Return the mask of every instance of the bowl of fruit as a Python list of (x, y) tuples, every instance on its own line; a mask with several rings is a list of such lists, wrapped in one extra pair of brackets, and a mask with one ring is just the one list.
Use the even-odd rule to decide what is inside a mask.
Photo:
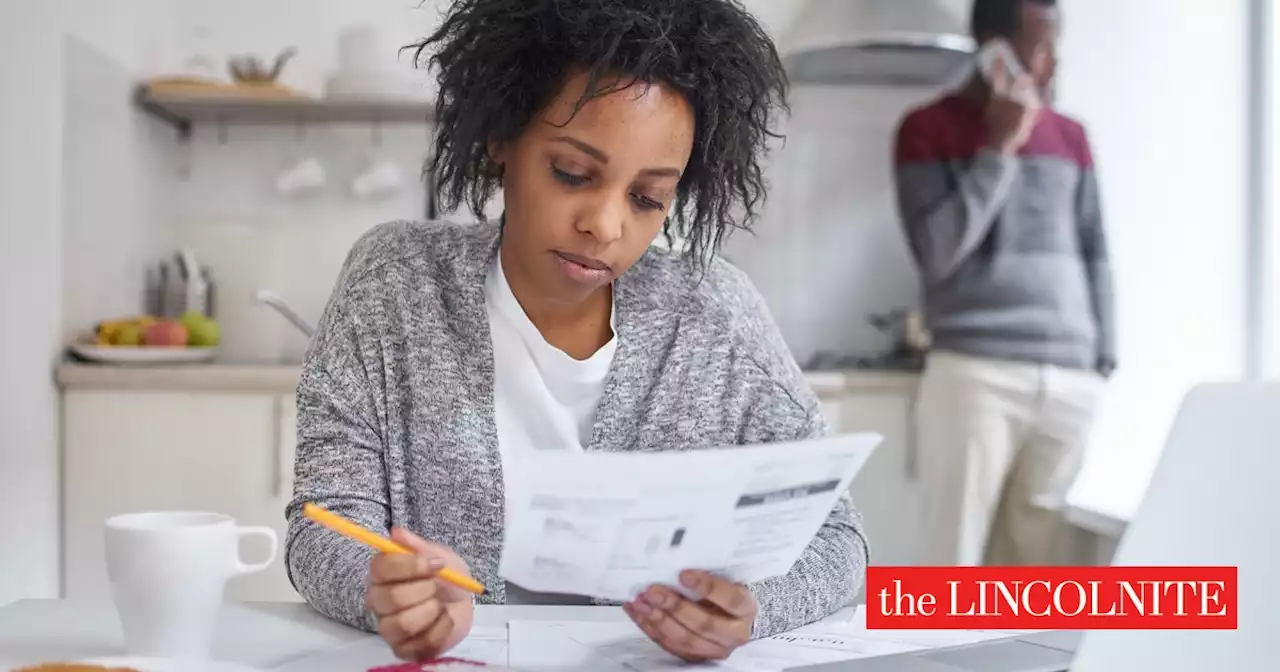
[(147, 315), (125, 317), (102, 321), (96, 325), (92, 333), (70, 344), (69, 349), (74, 356), (89, 361), (117, 364), (161, 364), (207, 362), (215, 356), (220, 336), (219, 326), (216, 321), (202, 313), (191, 311), (176, 319)]

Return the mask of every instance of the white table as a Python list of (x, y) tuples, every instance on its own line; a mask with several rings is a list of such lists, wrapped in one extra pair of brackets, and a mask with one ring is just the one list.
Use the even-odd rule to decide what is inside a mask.
[[(54, 660), (73, 660), (124, 655), (122, 635), (113, 604), (109, 601), (87, 603), (59, 600), (25, 600), (0, 608), (0, 672), (19, 666)], [(300, 658), (373, 635), (335, 623), (301, 603), (264, 603), (230, 603), (225, 606), (219, 622), (214, 649), (215, 658), (262, 669), (278, 667)], [(550, 620), (573, 621), (627, 620), (626, 615), (617, 607), (571, 606), (482, 606), (477, 606), (475, 626), (502, 626), (510, 620)]]

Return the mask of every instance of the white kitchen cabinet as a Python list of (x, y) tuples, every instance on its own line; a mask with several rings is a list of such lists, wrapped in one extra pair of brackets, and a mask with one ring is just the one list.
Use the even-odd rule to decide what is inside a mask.
[[(281, 545), (275, 561), (263, 572), (235, 578), (228, 584), (227, 597), (233, 600), (301, 600), (287, 579), (282, 558), (286, 527), (283, 511), (291, 495), (296, 413), (292, 396), (263, 393), (195, 392), (72, 389), (64, 393), (64, 440), (63, 511), (64, 595), (70, 599), (99, 598), (109, 595), (103, 548), (103, 522), (114, 514), (153, 510), (201, 510), (229, 514), (245, 525), (264, 525), (275, 529)], [(247, 560), (258, 560), (266, 550), (264, 542), (246, 538), (241, 551)]]
[(921, 490), (914, 458), (912, 406), (912, 394), (908, 392), (855, 393), (845, 395), (840, 410), (840, 427), (843, 432), (873, 431), (883, 435), (884, 441), (869, 458), (851, 486), (851, 495), (864, 520), (872, 565), (916, 565), (922, 560), (919, 534), (922, 511)]
[[(924, 514), (923, 489), (919, 476), (914, 427), (915, 384), (900, 381), (895, 385), (871, 385), (862, 390), (855, 386), (819, 398), (829, 421), (841, 433), (871, 431), (882, 435), (884, 439), (854, 480), (849, 493), (862, 516), (868, 541), (871, 565), (923, 565), (931, 556), (930, 541), (919, 536)], [(861, 594), (854, 602), (863, 601)]]

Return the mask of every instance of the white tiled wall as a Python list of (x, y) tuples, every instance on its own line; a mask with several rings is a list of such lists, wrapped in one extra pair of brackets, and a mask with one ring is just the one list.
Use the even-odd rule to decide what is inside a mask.
[(772, 189), (766, 213), (755, 236), (736, 236), (726, 250), (727, 256), (749, 274), (763, 293), (796, 357), (802, 362), (816, 351), (869, 354), (892, 345), (866, 320), (870, 313), (917, 305), (918, 284), (897, 219), (891, 172), (892, 142), (897, 120), (908, 107), (931, 96), (929, 91), (798, 87), (792, 93), (792, 109), (785, 146), (774, 155), (768, 171)]
[[(138, 76), (176, 66), (193, 50), (209, 49), (216, 59), (243, 52), (267, 56), (293, 44), (300, 53), (285, 69), (284, 83), (318, 95), (336, 60), (335, 41), (341, 28), (358, 22), (376, 24), (392, 44), (408, 44), (436, 24), (435, 2), (396, 0), (356, 3), (345, 0), (283, 0), (266, 5), (232, 0), (214, 5), (186, 2), (152, 6), (151, 29), (120, 43), (81, 47), (68, 92), (82, 102), (68, 122), (68, 164), (73, 166), (64, 189), (68, 203), (66, 331), (86, 330), (97, 318), (139, 310), (144, 266), (181, 243), (211, 252), (220, 307), (245, 306), (256, 287), (278, 290), (307, 317), (319, 315), (350, 243), (371, 226), (390, 219), (423, 216), (425, 195), (416, 180), (427, 149), (426, 127), (384, 127), (376, 151), (371, 127), (309, 128), (300, 136), (292, 127), (219, 129), (199, 126), (189, 144), (180, 147), (172, 131), (132, 109), (127, 102), (131, 68)], [(914, 304), (916, 289), (892, 205), (889, 165), (893, 126), (904, 107), (929, 93), (797, 88), (785, 146), (774, 155), (769, 170), (772, 193), (756, 236), (738, 235), (725, 251), (756, 280), (800, 360), (819, 350), (872, 352), (888, 345), (866, 321), (867, 313)], [(364, 202), (350, 195), (349, 181), (373, 154), (393, 160), (410, 179), (410, 188), (382, 201)], [(315, 156), (328, 170), (331, 186), (313, 199), (294, 200), (276, 195), (271, 185), (280, 168), (301, 156)], [(279, 318), (264, 309), (237, 324), (279, 357), (296, 358), (306, 343)], [(387, 64), (429, 89), (424, 73), (409, 68), (408, 56), (388, 51)], [(216, 249), (231, 237), (246, 250), (232, 258)], [(790, 11), (770, 4), (769, 24), (784, 24)], [(285, 9), (306, 4), (304, 26)], [(193, 40), (198, 28), (209, 39)]]
[(139, 312), (142, 304), (145, 266), (172, 249), (177, 233), (171, 225), (175, 198), (171, 188), (175, 155), (172, 129), (136, 112), (126, 94), (135, 83), (135, 74), (107, 53), (72, 35), (64, 39), (65, 100), (63, 158), (63, 337), (70, 340), (102, 318)]
[[(253, 291), (266, 288), (280, 293), (299, 312), (313, 320), (319, 316), (351, 244), (370, 227), (386, 220), (424, 216), (426, 195), (418, 177), (426, 151), (425, 128), (386, 128), (381, 131), (381, 147), (375, 150), (368, 128), (313, 128), (299, 142), (292, 128), (231, 128), (222, 143), (215, 129), (200, 128), (184, 152), (190, 173), (176, 180), (178, 199), (174, 222), (182, 241), (212, 266), (217, 286), (217, 310), (227, 318), (225, 329), (251, 329), (254, 342), (242, 348), (240, 334), (228, 333), (228, 358), (273, 352), (286, 359), (299, 359), (306, 341), (275, 313), (252, 304)], [(405, 186), (400, 192), (365, 202), (352, 195), (350, 181), (373, 159), (392, 161), (402, 173)], [(305, 198), (277, 194), (273, 183), (283, 167), (304, 157), (314, 157), (324, 166), (329, 186)], [(226, 238), (228, 232), (240, 237), (233, 243)], [(245, 238), (239, 231), (248, 230), (256, 234)]]
[(46, 597), (56, 593), (58, 584), (57, 553), (58, 398), (49, 371), (59, 351), (61, 308), (61, 153), (63, 120), (61, 18), (62, 3), (43, 2), (0, 7), (0, 77), (6, 96), (0, 108), (0, 311), (6, 327), (0, 334), (0, 510), (10, 513), (0, 528), (0, 607), (14, 599)]

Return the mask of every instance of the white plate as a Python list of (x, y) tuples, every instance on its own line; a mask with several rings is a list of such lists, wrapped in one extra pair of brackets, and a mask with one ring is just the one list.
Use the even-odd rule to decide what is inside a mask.
[(127, 668), (143, 672), (265, 672), (267, 671), (230, 662), (206, 660), (187, 660), (139, 657), (110, 657), (79, 661), (81, 664), (96, 665), (117, 668)]
[(70, 350), (78, 356), (91, 361), (114, 364), (155, 364), (208, 362), (215, 356), (217, 348), (207, 347), (101, 346), (84, 343), (74, 343), (69, 346)]

